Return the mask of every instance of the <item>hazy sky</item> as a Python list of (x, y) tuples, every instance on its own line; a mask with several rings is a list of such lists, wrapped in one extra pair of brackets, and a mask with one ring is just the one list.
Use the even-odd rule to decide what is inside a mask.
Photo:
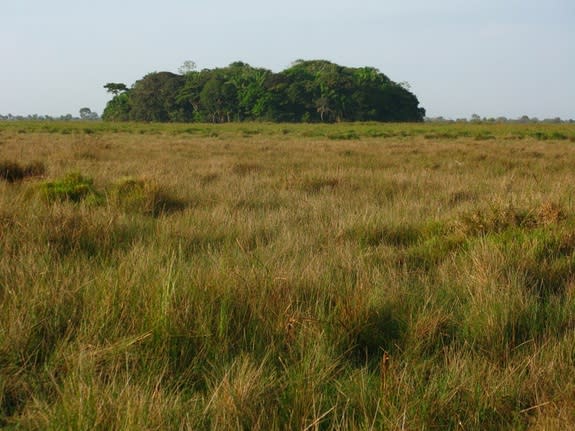
[(166, 70), (175, 72), (185, 60), (194, 60), (200, 69), (224, 66), (236, 60), (277, 71), (287, 68), (295, 59), (324, 59), (348, 66), (375, 66), (396, 82), (408, 82), (429, 116), (468, 117), (475, 113), (484, 116), (522, 116), (575, 118), (575, 0), (293, 0), (277, 2), (270, 0), (114, 0), (81, 1), (75, 0), (5, 0), (0, 10), (0, 114), (78, 114), (79, 108), (88, 107), (101, 114), (109, 96), (101, 86), (108, 82), (123, 82), (129, 85), (149, 72)]

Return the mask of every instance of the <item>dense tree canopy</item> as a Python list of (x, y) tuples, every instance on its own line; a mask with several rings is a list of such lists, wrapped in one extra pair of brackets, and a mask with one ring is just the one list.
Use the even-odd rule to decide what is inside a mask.
[(423, 121), (425, 110), (419, 106), (418, 98), (403, 86), (391, 80), (377, 69), (369, 67), (355, 68), (345, 67), (323, 60), (304, 61), (299, 59), (287, 69), (278, 73), (239, 62), (235, 62), (224, 68), (206, 69), (198, 71), (189, 66), (182, 75), (165, 72), (150, 73), (135, 83), (130, 88), (120, 83), (109, 83), (103, 86), (115, 96), (108, 103), (102, 116), (104, 120), (119, 121), (186, 122), (192, 121), (223, 122), (254, 120), (296, 122), (381, 121)]

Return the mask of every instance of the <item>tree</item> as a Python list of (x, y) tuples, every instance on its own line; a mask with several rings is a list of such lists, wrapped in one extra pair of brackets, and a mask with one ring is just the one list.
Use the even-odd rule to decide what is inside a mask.
[(262, 108), (264, 105), (266, 97), (265, 84), (267, 77), (273, 73), (268, 70), (260, 68), (252, 68), (249, 64), (238, 61), (230, 64), (227, 68), (221, 70), (226, 82), (233, 85), (235, 88), (237, 105), (234, 111), (238, 120), (254, 120), (262, 117)]
[(92, 112), (90, 108), (86, 107), (79, 109), (80, 117), (83, 120), (97, 120), (99, 117), (97, 113), (96, 112)]
[(206, 82), (210, 79), (211, 71), (207, 70), (199, 72), (197, 71), (189, 73), (185, 75), (185, 81), (183, 86), (178, 93), (176, 102), (182, 106), (187, 107), (184, 112), (186, 113), (185, 120), (190, 121), (205, 121), (204, 114), (201, 109), (200, 94)]
[(190, 60), (186, 60), (178, 69), (178, 73), (182, 75), (186, 75), (195, 71), (196, 71), (197, 67), (196, 63), (195, 62)]
[(147, 75), (143, 78), (135, 83), (133, 87), (130, 91), (129, 98), (131, 107), (130, 112), (130, 119), (136, 121), (162, 122), (175, 121), (183, 121), (185, 108), (180, 105), (177, 97), (184, 85), (185, 79), (183, 76), (174, 74), (170, 72), (155, 72)]
[(122, 83), (108, 83), (103, 86), (109, 93), (111, 93), (115, 96), (116, 96), (121, 93), (127, 91), (128, 89), (126, 85)]
[(124, 83), (108, 83), (103, 86), (108, 92), (113, 94), (115, 96), (107, 103), (102, 115), (102, 119), (106, 121), (129, 121), (130, 119), (131, 106), (130, 99), (130, 90)]
[(237, 107), (237, 88), (230, 82), (226, 81), (224, 76), (220, 74), (214, 74), (209, 81), (206, 82), (200, 94), (200, 105), (202, 110), (213, 123), (222, 122), (230, 122), (234, 111)]
[(266, 78), (263, 85), (264, 89), (263, 97), (259, 98), (253, 112), (258, 114), (258, 118), (271, 121), (284, 122), (290, 122), (299, 121), (293, 111), (291, 102), (287, 98), (286, 94), (290, 84), (289, 78), (283, 73), (278, 73), (274, 74), (270, 73)]
[(322, 122), (326, 119), (328, 115), (332, 113), (332, 109), (330, 107), (330, 100), (326, 97), (320, 97), (320, 98), (316, 100), (317, 111), (320, 115), (320, 118)]
[(102, 119), (106, 121), (130, 121), (130, 116), (131, 108), (129, 96), (128, 92), (124, 92), (115, 96), (113, 99), (108, 102), (102, 114)]

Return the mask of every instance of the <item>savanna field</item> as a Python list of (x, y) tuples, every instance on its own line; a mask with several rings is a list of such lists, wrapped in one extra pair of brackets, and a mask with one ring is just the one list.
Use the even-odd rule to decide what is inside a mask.
[(87, 122), (0, 122), (0, 429), (13, 430), (575, 430), (575, 126), (533, 124), (376, 124), (298, 125), (292, 124), (170, 125)]

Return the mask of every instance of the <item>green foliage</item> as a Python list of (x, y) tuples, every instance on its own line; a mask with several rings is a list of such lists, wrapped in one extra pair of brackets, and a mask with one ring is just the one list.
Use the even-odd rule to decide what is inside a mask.
[(108, 83), (103, 86), (108, 92), (113, 93), (115, 97), (116, 96), (121, 93), (126, 92), (128, 89), (126, 85), (122, 83)]
[(237, 97), (237, 89), (231, 82), (227, 82), (223, 76), (214, 75), (205, 83), (199, 96), (200, 104), (203, 112), (209, 120), (214, 123), (230, 122), (234, 115), (234, 111), (237, 111), (236, 103)]
[(133, 85), (129, 90), (122, 84), (105, 84), (105, 88), (114, 95), (103, 114), (104, 120), (119, 121), (131, 120), (138, 121), (171, 122), (206, 121), (217, 123), (251, 120), (306, 122), (375, 121), (422, 122), (425, 112), (413, 94), (374, 68), (354, 68), (344, 67), (324, 60), (296, 61), (291, 67), (277, 74), (265, 69), (255, 68), (242, 62), (235, 62), (224, 68), (206, 69), (201, 71), (187, 70), (184, 75), (177, 75), (167, 72), (150, 73)]
[(186, 106), (181, 106), (177, 99), (178, 94), (181, 90), (186, 79), (182, 76), (166, 72), (158, 72), (156, 73), (150, 73), (140, 80), (136, 82), (128, 93), (130, 104), (130, 119), (134, 121), (157, 122), (182, 121), (183, 109)]
[(131, 108), (129, 95), (127, 93), (123, 93), (115, 96), (108, 102), (102, 114), (102, 119), (106, 121), (130, 121), (130, 112)]
[(91, 204), (98, 204), (102, 202), (102, 196), (94, 187), (92, 179), (79, 173), (70, 173), (60, 179), (52, 181), (46, 181), (40, 185), (40, 190), (43, 196), (50, 202), (59, 201), (69, 201), (77, 203), (81, 201), (85, 201)]
[(354, 130), (350, 130), (345, 132), (341, 133), (328, 134), (327, 138), (334, 140), (355, 140), (360, 139), (360, 136)]

